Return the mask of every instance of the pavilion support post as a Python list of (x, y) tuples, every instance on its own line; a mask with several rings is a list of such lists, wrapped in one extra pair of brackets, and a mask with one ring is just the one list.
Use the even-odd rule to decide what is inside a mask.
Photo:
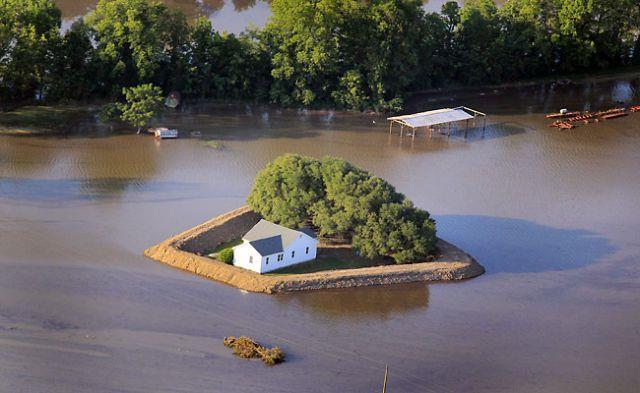
[(393, 133), (392, 132), (393, 121), (391, 121), (390, 124), (389, 130), (389, 134)]
[(483, 131), (485, 130), (486, 126), (486, 115), (483, 120)]
[(467, 139), (467, 137), (469, 126), (469, 119), (466, 120), (465, 135), (465, 139)]
[(401, 131), (400, 129), (401, 133), (400, 131), (401, 138), (403, 135), (403, 131), (404, 125), (401, 125)]

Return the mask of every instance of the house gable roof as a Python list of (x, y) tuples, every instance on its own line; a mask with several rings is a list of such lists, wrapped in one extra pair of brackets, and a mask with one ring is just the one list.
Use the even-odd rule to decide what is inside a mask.
[(252, 247), (262, 255), (271, 255), (277, 253), (283, 252), (282, 239), (280, 235), (271, 237), (268, 238), (260, 239), (249, 242)]
[(262, 255), (269, 255), (282, 252), (292, 243), (304, 234), (315, 239), (315, 233), (310, 229), (306, 228), (299, 230), (295, 230), (261, 219), (255, 226), (244, 235), (243, 240), (247, 241), (254, 248)]

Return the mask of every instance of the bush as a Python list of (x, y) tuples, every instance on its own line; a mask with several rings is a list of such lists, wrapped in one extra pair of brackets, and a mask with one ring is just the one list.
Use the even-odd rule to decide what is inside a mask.
[(218, 255), (218, 259), (223, 262), (228, 264), (232, 264), (234, 255), (233, 250), (232, 248), (226, 248), (221, 251), (220, 251)]
[(224, 345), (232, 349), (235, 355), (246, 359), (259, 358), (266, 364), (272, 366), (284, 362), (285, 358), (284, 352), (278, 347), (268, 348), (261, 345), (251, 338), (245, 336), (235, 337), (231, 336), (229, 337), (225, 337), (223, 341)]
[(437, 238), (435, 222), (426, 211), (417, 208), (402, 194), (386, 181), (341, 159), (326, 156), (322, 160), (296, 155), (285, 155), (276, 159), (258, 174), (253, 188), (248, 198), (248, 205), (267, 219), (278, 222), (285, 226), (298, 227), (311, 224), (318, 230), (320, 236), (352, 240), (353, 245), (364, 257), (391, 256), (398, 264), (423, 260), (434, 251)]

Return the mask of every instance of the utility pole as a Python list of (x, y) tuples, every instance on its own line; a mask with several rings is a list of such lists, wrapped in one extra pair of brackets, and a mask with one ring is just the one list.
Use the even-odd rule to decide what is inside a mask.
[(385, 368), (385, 372), (383, 386), (382, 393), (386, 393), (387, 382), (388, 376), (388, 365), (386, 365)]

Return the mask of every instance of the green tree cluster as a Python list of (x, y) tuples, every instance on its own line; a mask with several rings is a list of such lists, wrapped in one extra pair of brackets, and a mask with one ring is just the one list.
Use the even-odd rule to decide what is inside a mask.
[(421, 55), (432, 51), (431, 33), (419, 0), (374, 0), (370, 1), (352, 0), (274, 0), (271, 4), (273, 16), (262, 35), (271, 48), (273, 85), (270, 98), (279, 103), (309, 105), (330, 103), (343, 107), (354, 109), (374, 108), (379, 109), (397, 108), (404, 92), (416, 83), (421, 65)]
[(436, 236), (435, 222), (427, 212), (417, 208), (391, 185), (382, 179), (341, 159), (329, 157), (319, 160), (309, 157), (288, 154), (276, 159), (259, 172), (248, 199), (249, 206), (265, 218), (290, 227), (301, 227), (309, 224), (317, 229), (320, 237), (339, 238), (351, 241), (360, 254), (367, 257), (390, 256), (398, 263), (407, 263), (424, 259), (435, 250)]
[(141, 129), (154, 117), (161, 112), (163, 99), (162, 92), (160, 88), (151, 84), (143, 84), (138, 86), (123, 89), (123, 93), (125, 97), (125, 102), (117, 104), (117, 108), (120, 113), (120, 119), (128, 123), (137, 128), (139, 134)]
[(166, 92), (177, 90), (187, 97), (267, 99), (270, 80), (270, 60), (252, 31), (238, 35), (217, 33), (205, 17), (189, 24), (184, 15), (156, 0), (99, 0), (95, 10), (82, 20), (77, 21), (62, 35), (60, 31), (61, 15), (53, 0), (8, 0), (0, 2), (0, 98), (16, 101), (45, 98), (50, 101), (79, 100), (90, 98), (122, 98), (124, 88), (151, 83)]
[(152, 83), (166, 92), (178, 90), (186, 97), (251, 99), (271, 102), (287, 106), (329, 106), (359, 110), (367, 109), (396, 110), (409, 92), (436, 86), (494, 83), (544, 76), (597, 70), (640, 63), (640, 2), (636, 0), (507, 0), (500, 9), (490, 0), (467, 0), (462, 8), (452, 1), (444, 4), (440, 13), (424, 13), (420, 0), (275, 0), (271, 2), (272, 16), (264, 28), (236, 35), (218, 33), (206, 18), (188, 22), (183, 14), (156, 0), (100, 0), (92, 13), (61, 34), (61, 15), (53, 0), (5, 0), (0, 2), (0, 98), (17, 102), (36, 99), (55, 101), (94, 98), (121, 98), (123, 88)]

